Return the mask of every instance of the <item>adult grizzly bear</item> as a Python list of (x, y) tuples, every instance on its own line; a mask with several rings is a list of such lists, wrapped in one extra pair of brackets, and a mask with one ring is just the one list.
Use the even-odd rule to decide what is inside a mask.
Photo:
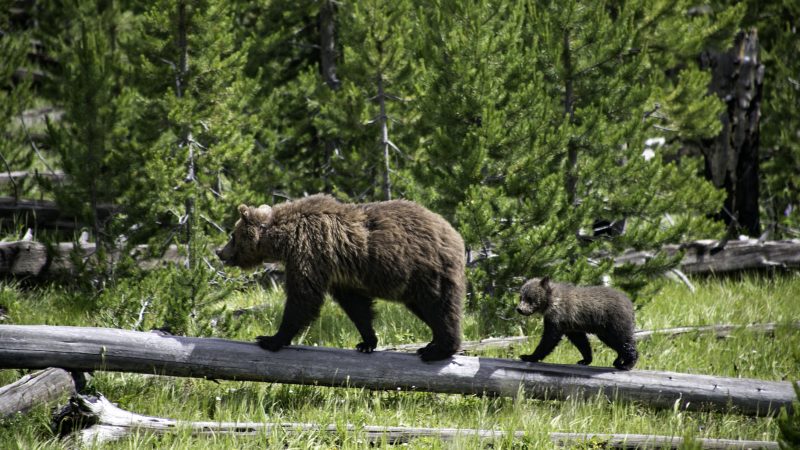
[(546, 278), (534, 278), (526, 282), (521, 289), (520, 301), (516, 309), (522, 316), (540, 312), (544, 317), (544, 330), (540, 342), (532, 354), (520, 356), (523, 361), (537, 362), (545, 358), (556, 346), (564, 335), (577, 347), (583, 358), (578, 364), (587, 365), (592, 362), (592, 351), (586, 333), (593, 333), (604, 343), (617, 352), (618, 356), (613, 363), (614, 367), (624, 370), (630, 370), (636, 364), (638, 357), (634, 335), (634, 308), (629, 298), (622, 292), (606, 286), (576, 286), (566, 283), (555, 283)]
[(413, 202), (400, 200), (360, 204), (342, 203), (327, 195), (315, 195), (271, 207), (264, 205), (257, 208), (239, 205), (240, 215), (229, 242), (216, 253), (225, 264), (248, 268), (263, 262), (281, 262), (285, 266), (287, 299), (281, 323), (276, 335), (256, 337), (261, 348), (276, 351), (286, 345), (318, 316), (327, 292), (339, 303), (360, 333), (362, 340), (356, 347), (360, 352), (370, 353), (378, 346), (373, 324), (373, 302), (375, 297), (402, 302), (432, 330), (433, 341), (417, 351), (424, 361), (440, 360), (452, 355), (460, 348), (461, 336), (460, 322), (465, 286), (465, 252), (462, 238), (444, 218)]

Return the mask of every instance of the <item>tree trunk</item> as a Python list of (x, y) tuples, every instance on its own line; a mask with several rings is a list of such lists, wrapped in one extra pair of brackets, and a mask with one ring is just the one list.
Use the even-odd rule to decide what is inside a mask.
[(75, 371), (103, 370), (248, 381), (259, 381), (375, 389), (514, 396), (520, 393), (533, 397), (553, 400), (571, 397), (592, 398), (601, 392), (611, 399), (641, 402), (656, 408), (723, 409), (749, 415), (773, 415), (783, 406), (790, 408), (795, 396), (791, 383), (652, 371), (621, 371), (609, 368), (521, 362), (517, 360), (457, 356), (438, 362), (422, 362), (417, 355), (388, 352), (365, 354), (356, 351), (321, 347), (291, 346), (276, 352), (267, 352), (255, 344), (214, 338), (194, 338), (102, 328), (46, 326), (0, 325), (0, 368), (28, 368), (61, 367)]
[(759, 125), (764, 67), (760, 62), (758, 41), (756, 28), (738, 33), (733, 47), (723, 54), (712, 50), (706, 51), (701, 55), (701, 68), (711, 68), (713, 78), (709, 89), (721, 98), (729, 106), (721, 118), (723, 128), (719, 136), (704, 146), (705, 168), (706, 177), (718, 188), (724, 188), (727, 193), (723, 211), (719, 215), (729, 227), (729, 233), (744, 232), (751, 236), (759, 236), (761, 231), (759, 216)]

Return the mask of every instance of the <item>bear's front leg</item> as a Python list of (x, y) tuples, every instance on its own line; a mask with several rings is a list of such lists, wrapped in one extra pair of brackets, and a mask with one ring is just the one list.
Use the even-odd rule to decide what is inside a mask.
[(283, 313), (282, 321), (276, 334), (271, 336), (259, 336), (255, 338), (259, 346), (270, 351), (276, 351), (285, 346), (290, 344), (292, 340), (299, 332), (310, 324), (319, 314), (324, 298), (324, 294), (317, 290), (313, 289), (311, 284), (306, 280), (299, 280), (295, 277), (287, 276), (287, 299)]
[(541, 340), (532, 354), (528, 355), (523, 355), (520, 357), (523, 361), (530, 362), (538, 362), (542, 360), (551, 353), (563, 337), (563, 333), (556, 325), (545, 319), (544, 324), (544, 328)]

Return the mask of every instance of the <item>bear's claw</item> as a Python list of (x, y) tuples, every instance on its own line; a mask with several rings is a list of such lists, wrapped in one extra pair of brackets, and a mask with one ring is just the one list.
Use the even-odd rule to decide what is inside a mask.
[(533, 355), (522, 355), (521, 354), (520, 359), (527, 362), (538, 362), (542, 360), (539, 358), (534, 358)]
[(282, 339), (275, 336), (257, 336), (256, 340), (259, 346), (264, 349), (271, 351), (277, 351), (285, 345)]
[(364, 342), (363, 342), (356, 344), (356, 348), (359, 352), (366, 353), (372, 353), (374, 350), (376, 346), (373, 344), (368, 344)]

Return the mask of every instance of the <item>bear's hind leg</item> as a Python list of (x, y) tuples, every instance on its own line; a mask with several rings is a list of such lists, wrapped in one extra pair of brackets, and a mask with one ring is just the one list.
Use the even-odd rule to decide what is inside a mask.
[(638, 358), (638, 353), (636, 350), (635, 342), (632, 337), (628, 338), (622, 338), (612, 333), (598, 333), (598, 338), (605, 344), (612, 349), (617, 352), (617, 357), (613, 363), (614, 367), (621, 370), (631, 370)]
[(372, 324), (374, 316), (372, 307), (374, 302), (372, 298), (344, 290), (335, 288), (331, 293), (335, 301), (339, 304), (356, 327), (362, 337), (362, 341), (355, 346), (357, 350), (364, 353), (371, 353), (377, 346), (377, 338)]
[(429, 326), (432, 332), (432, 342), (417, 351), (423, 361), (434, 361), (448, 358), (458, 351), (461, 343), (460, 330), (460, 299), (454, 304), (449, 300), (433, 302), (428, 299), (406, 303), (407, 307), (424, 322)]
[(580, 352), (583, 359), (576, 363), (580, 365), (590, 365), (593, 359), (591, 347), (586, 333), (582, 332), (568, 332), (566, 335), (568, 339)]

